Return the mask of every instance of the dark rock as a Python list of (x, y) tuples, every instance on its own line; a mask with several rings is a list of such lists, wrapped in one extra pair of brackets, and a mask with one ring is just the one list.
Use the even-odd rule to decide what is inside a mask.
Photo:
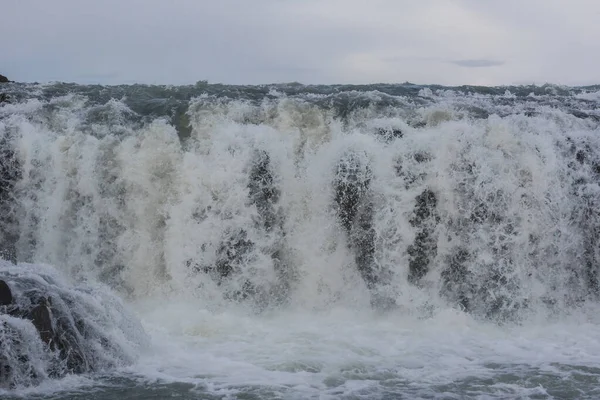
[(414, 154), (414, 159), (419, 163), (421, 163), (429, 161), (433, 158), (432, 157), (430, 154), (423, 152), (418, 152)]
[(437, 202), (437, 198), (434, 192), (426, 188), (420, 195), (416, 197), (416, 204), (413, 213), (413, 217), (408, 221), (412, 226), (418, 229), (414, 243), (408, 247), (407, 251), (409, 255), (409, 273), (408, 278), (409, 282), (416, 284), (428, 273), (430, 264), (437, 254), (437, 241), (434, 235), (435, 228), (440, 219), (436, 212)]
[(47, 299), (43, 298), (41, 302), (31, 310), (28, 314), (28, 319), (30, 319), (38, 331), (43, 342), (50, 345), (55, 335), (53, 327), (52, 319), (48, 301)]
[[(279, 199), (280, 192), (274, 183), (274, 178), (271, 170), (269, 154), (264, 151), (258, 151), (250, 167), (248, 188), (249, 194), (249, 203), (255, 206), (258, 214), (257, 224), (267, 232), (281, 227), (276, 210), (276, 204)], [(204, 272), (210, 272), (219, 282), (224, 278), (229, 277), (232, 273), (240, 271), (245, 260), (256, 246), (248, 237), (246, 230), (240, 229), (237, 233), (229, 234), (222, 242), (217, 251), (217, 260), (214, 267), (206, 267)]]
[(0, 257), (15, 263), (17, 259), (16, 250), (16, 243), (19, 237), (18, 219), (15, 214), (14, 199), (14, 188), (16, 184), (21, 177), (21, 166), (13, 147), (10, 136), (4, 136), (0, 141)]
[[(275, 238), (274, 243), (268, 248), (262, 248), (249, 238), (248, 229), (234, 229), (225, 233), (216, 251), (216, 260), (213, 265), (199, 265), (191, 259), (185, 263), (198, 272), (208, 273), (218, 285), (227, 285), (235, 275), (242, 274), (245, 267), (253, 258), (261, 253), (270, 255), (277, 280), (268, 285), (263, 282), (255, 282), (249, 278), (241, 284), (237, 283), (225, 288), (224, 297), (229, 300), (238, 302), (250, 300), (257, 310), (263, 310), (269, 305), (282, 303), (289, 292), (290, 286), (291, 273), (283, 260), (283, 240), (285, 233), (283, 229), (284, 219), (279, 209), (280, 190), (277, 186), (269, 155), (264, 149), (255, 152), (249, 166), (248, 185), (248, 199), (247, 206), (256, 208), (253, 228), (265, 236)], [(195, 213), (194, 218), (201, 221), (208, 217), (211, 210), (208, 209)]]
[(271, 166), (270, 158), (267, 152), (263, 151), (258, 151), (255, 157), (250, 170), (248, 187), (250, 203), (255, 205), (260, 218), (259, 223), (263, 226), (265, 230), (270, 231), (277, 227), (281, 227), (281, 218), (277, 215), (276, 204), (279, 200), (280, 196), (280, 190), (275, 184)]
[[(10, 287), (11, 297), (9, 306), (6, 292), (7, 286), (5, 280), (0, 281), (0, 294), (3, 304), (0, 309), (13, 318), (0, 318), (0, 387), (7, 388), (34, 385), (46, 377), (58, 378), (70, 373), (85, 373), (114, 366), (130, 358), (123, 350), (122, 343), (111, 340), (108, 332), (113, 329), (119, 329), (125, 334), (130, 326), (136, 326), (135, 321), (128, 319), (126, 330), (108, 316), (115, 312), (120, 313), (119, 304), (103, 293), (67, 287), (53, 280), (52, 276), (35, 272), (26, 264), (15, 267), (3, 261), (0, 265), (0, 273), (11, 276)], [(110, 312), (102, 310), (100, 303), (112, 308)], [(123, 313), (122, 318), (130, 317)], [(32, 322), (23, 324), (23, 320)], [(125, 335), (121, 339), (128, 340)], [(94, 321), (88, 324), (88, 320)]]
[(380, 309), (388, 309), (396, 302), (392, 299), (378, 296), (375, 290), (378, 285), (385, 284), (382, 280), (385, 271), (381, 271), (376, 262), (375, 255), (376, 232), (373, 226), (374, 207), (372, 194), (370, 190), (371, 171), (368, 165), (363, 165), (357, 154), (349, 152), (338, 164), (336, 174), (333, 184), (334, 196), (333, 195), (334, 207), (340, 224), (347, 236), (349, 246), (354, 255), (356, 266), (367, 287), (372, 291), (372, 307)]
[(375, 245), (376, 233), (373, 227), (372, 219), (373, 219), (373, 206), (368, 202), (359, 207), (357, 214), (348, 238), (351, 247), (355, 254), (355, 260), (357, 268), (366, 284), (371, 290), (379, 282), (375, 259)]
[(6, 76), (0, 75), (0, 83), (8, 83), (10, 82)]
[(386, 143), (388, 143), (396, 139), (402, 138), (404, 136), (403, 131), (397, 128), (378, 128), (376, 131), (377, 136), (378, 136), (383, 139)]
[(0, 280), (0, 306), (7, 306), (12, 304), (13, 303), (13, 299), (11, 290), (7, 283), (4, 280)]
[(363, 168), (359, 159), (354, 153), (351, 153), (338, 163), (335, 181), (334, 182), (334, 202), (337, 214), (341, 224), (348, 234), (350, 231), (360, 208), (364, 207), (369, 191), (371, 176), (371, 172), (368, 167)]
[[(501, 323), (518, 320), (519, 316), (518, 311), (528, 307), (527, 299), (519, 296), (518, 284), (511, 270), (511, 260), (502, 260), (492, 263), (478, 263), (472, 254), (463, 248), (457, 248), (448, 260), (448, 267), (441, 273), (442, 283), (441, 295), (452, 303), (457, 305), (464, 311), (479, 317), (495, 321)], [(490, 293), (495, 293), (491, 297)]]
[(238, 233), (225, 240), (220, 246), (217, 252), (217, 260), (215, 264), (215, 268), (218, 275), (217, 279), (225, 278), (231, 275), (235, 271), (238, 273), (246, 257), (254, 248), (254, 243), (247, 238), (247, 234), (245, 230), (240, 230)]
[(434, 216), (435, 214), (435, 209), (437, 205), (437, 198), (434, 192), (429, 189), (425, 189), (420, 195), (416, 197), (416, 205), (414, 210), (414, 214), (413, 218), (409, 221), (412, 226), (420, 226), (423, 222), (425, 220)]
[(10, 103), (10, 96), (8, 94), (4, 93), (0, 93), (0, 104), (5, 103)]
[(475, 290), (470, 279), (471, 274), (468, 268), (468, 263), (471, 259), (469, 252), (463, 248), (457, 248), (452, 256), (448, 259), (448, 267), (441, 273), (442, 283), (442, 295), (449, 299), (453, 303), (457, 304), (465, 311), (470, 311), (471, 301), (472, 295)]

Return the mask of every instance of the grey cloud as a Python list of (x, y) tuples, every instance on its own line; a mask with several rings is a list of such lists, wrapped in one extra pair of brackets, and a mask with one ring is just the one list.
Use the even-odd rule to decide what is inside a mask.
[[(579, 0), (565, 10), (562, 0), (505, 0), (510, 5), (474, 0), (427, 0), (422, 2), (391, 0), (327, 0), (282, 1), (278, 0), (221, 0), (216, 2), (179, 0), (175, 4), (159, 0), (105, 0), (101, 2), (82, 2), (78, 0), (20, 0), (7, 3), (0, 15), (0, 34), (5, 37), (0, 54), (0, 72), (18, 81), (74, 80), (83, 83), (119, 83), (130, 82), (184, 84), (199, 81), (248, 84), (277, 82), (336, 83), (403, 82), (489, 85), (528, 81), (574, 84), (578, 80), (599, 82), (598, 66), (600, 62), (595, 39), (600, 35), (600, 26), (594, 22), (600, 7), (598, 0)], [(513, 15), (517, 6), (524, 11)], [(535, 21), (529, 17), (540, 14)]]
[(478, 68), (498, 66), (503, 65), (504, 61), (491, 60), (483, 59), (468, 59), (464, 60), (457, 60), (450, 62), (461, 67), (472, 68)]

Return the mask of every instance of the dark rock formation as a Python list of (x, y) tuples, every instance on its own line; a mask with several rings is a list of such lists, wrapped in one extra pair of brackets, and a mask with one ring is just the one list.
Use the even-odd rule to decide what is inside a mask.
[(402, 138), (404, 136), (403, 131), (397, 128), (378, 128), (375, 133), (377, 137), (381, 138), (384, 142), (389, 143), (396, 139)]
[(282, 221), (278, 214), (276, 205), (280, 197), (280, 190), (275, 184), (269, 156), (267, 152), (263, 151), (258, 151), (250, 170), (249, 181), (248, 186), (250, 203), (256, 206), (260, 221), (257, 222), (268, 232), (276, 228), (281, 228)]
[[(207, 273), (219, 285), (225, 284), (231, 279), (243, 273), (245, 266), (261, 253), (269, 255), (273, 262), (277, 280), (271, 287), (263, 282), (254, 282), (249, 278), (236, 289), (223, 295), (227, 298), (235, 301), (252, 300), (258, 309), (262, 309), (272, 304), (279, 304), (285, 300), (290, 289), (291, 272), (287, 268), (282, 259), (283, 247), (283, 242), (285, 235), (283, 228), (284, 219), (279, 210), (278, 204), (280, 197), (280, 191), (276, 183), (269, 155), (266, 151), (256, 151), (249, 166), (248, 185), (248, 200), (247, 205), (256, 209), (253, 226), (249, 229), (240, 228), (227, 231), (216, 250), (216, 262), (212, 265), (199, 265), (192, 260), (187, 261), (187, 265), (197, 271)], [(267, 248), (263, 248), (249, 238), (249, 231), (257, 232), (273, 244)]]
[(448, 267), (442, 272), (441, 276), (443, 284), (442, 293), (449, 299), (451, 303), (458, 304), (462, 310), (467, 311), (471, 309), (471, 300), (474, 288), (471, 282), (471, 274), (467, 265), (470, 259), (470, 255), (468, 251), (463, 248), (457, 248), (448, 261)]
[(437, 253), (437, 239), (433, 236), (436, 225), (439, 221), (436, 211), (437, 199), (436, 195), (430, 190), (426, 188), (420, 195), (416, 197), (416, 205), (409, 223), (417, 229), (414, 243), (408, 247), (409, 261), (409, 273), (408, 278), (411, 283), (417, 284), (420, 279), (427, 274), (431, 262), (435, 257)]
[(359, 158), (354, 153), (350, 153), (338, 163), (334, 184), (334, 203), (339, 220), (346, 233), (350, 234), (359, 214), (365, 214), (362, 220), (367, 220), (372, 208), (370, 202), (370, 196), (369, 189), (371, 177), (371, 173), (369, 167), (363, 167)]
[(595, 190), (600, 183), (600, 157), (591, 144), (583, 142), (577, 146), (573, 144), (570, 149), (571, 153), (575, 153), (575, 161), (569, 164), (575, 178), (572, 191), (580, 204), (577, 209), (583, 234), (583, 252), (582, 256), (583, 266), (582, 277), (589, 293), (596, 297), (600, 297), (600, 249), (598, 245), (600, 238), (600, 213), (596, 210), (600, 209), (600, 202)]
[[(3, 261), (0, 266), (0, 273), (4, 279), (0, 281), (0, 387), (6, 388), (34, 385), (46, 378), (58, 378), (70, 373), (84, 373), (114, 366), (116, 361), (126, 361), (128, 357), (121, 347), (127, 335), (122, 336), (118, 343), (111, 339), (115, 329), (122, 329), (116, 325), (106, 326), (115, 322), (110, 317), (120, 312), (117, 304), (107, 297), (97, 297), (86, 290), (82, 291), (62, 286), (50, 276), (32, 272), (26, 264), (13, 267)], [(136, 326), (135, 322), (123, 315), (118, 318), (125, 318), (128, 330)], [(97, 308), (99, 303), (112, 308), (109, 312)]]
[(15, 215), (14, 188), (17, 182), (21, 177), (21, 168), (13, 147), (10, 136), (5, 136), (0, 141), (0, 257), (16, 263), (16, 243), (19, 237), (18, 230), (18, 220)]
[[(83, 333), (78, 331), (79, 326), (74, 325), (74, 315), (60, 307), (53, 307), (49, 296), (42, 296), (37, 288), (28, 290), (22, 293), (21, 303), (16, 304), (11, 294), (11, 290), (6, 282), (0, 280), (0, 296), (2, 296), (2, 305), (6, 306), (4, 312), (13, 317), (31, 321), (38, 333), (41, 340), (50, 351), (58, 351), (58, 360), (55, 360), (55, 366), (48, 372), (50, 376), (55, 377), (61, 376), (65, 373), (80, 373), (87, 372), (92, 369), (83, 351), (80, 341), (84, 340)], [(0, 370), (0, 384), (4, 381)], [(60, 364), (64, 364), (61, 368)]]
[(441, 274), (443, 283), (442, 294), (452, 303), (457, 305), (464, 311), (479, 317), (494, 320), (500, 323), (518, 320), (518, 311), (527, 307), (527, 300), (518, 296), (518, 284), (510, 272), (510, 261), (487, 264), (478, 263), (473, 256), (465, 248), (457, 248), (447, 261), (448, 266)]
[(3, 280), (0, 280), (0, 306), (7, 306), (12, 304), (13, 300), (12, 293), (10, 288), (7, 283)]
[(0, 75), (0, 83), (7, 83), (11, 82), (6, 76)]
[(237, 272), (239, 273), (245, 259), (254, 248), (254, 243), (247, 239), (247, 235), (246, 231), (242, 229), (239, 232), (224, 239), (217, 251), (217, 260), (214, 267), (216, 274), (214, 274), (214, 278), (219, 281), (230, 276), (232, 273)]
[(42, 298), (39, 304), (27, 313), (27, 318), (31, 320), (33, 324), (38, 331), (43, 342), (50, 345), (55, 335), (53, 327), (49, 302), (46, 298)]
[(370, 289), (376, 285), (378, 280), (374, 259), (375, 245), (375, 233), (372, 225), (373, 211), (372, 197), (370, 191), (371, 170), (367, 166), (363, 166), (361, 161), (355, 153), (350, 153), (338, 163), (334, 184), (334, 207), (340, 223), (346, 234), (351, 248), (355, 254), (355, 260), (359, 271), (365, 282)]
[(374, 209), (373, 196), (370, 187), (372, 173), (368, 165), (364, 165), (356, 153), (350, 152), (339, 162), (333, 184), (334, 196), (333, 195), (334, 207), (341, 226), (347, 236), (349, 247), (353, 251), (356, 265), (359, 272), (366, 285), (372, 291), (371, 300), (372, 306), (377, 309), (391, 309), (396, 305), (394, 300), (377, 292), (377, 287), (386, 284), (382, 278), (385, 274), (376, 263), (375, 254), (376, 233), (373, 224)]

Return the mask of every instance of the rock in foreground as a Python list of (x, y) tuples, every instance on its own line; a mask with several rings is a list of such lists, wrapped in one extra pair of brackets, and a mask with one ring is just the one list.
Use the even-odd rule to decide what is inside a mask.
[(142, 327), (126, 313), (119, 300), (102, 287), (69, 287), (50, 266), (24, 264), (14, 265), (0, 261), (0, 388), (11, 388), (35, 385), (47, 378), (58, 378), (68, 374), (77, 374), (101, 370), (132, 362), (139, 347), (145, 340)]

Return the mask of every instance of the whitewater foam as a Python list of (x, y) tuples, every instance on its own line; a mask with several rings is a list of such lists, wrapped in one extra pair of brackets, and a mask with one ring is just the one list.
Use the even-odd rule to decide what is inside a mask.
[[(0, 130), (5, 148), (13, 153), (21, 172), (5, 201), (12, 218), (3, 219), (3, 232), (18, 232), (15, 250), (18, 260), (50, 263), (74, 280), (103, 281), (128, 302), (152, 339), (150, 350), (139, 350), (138, 361), (90, 379), (98, 385), (171, 391), (186, 396), (197, 395), (301, 398), (371, 396), (555, 397), (582, 394), (591, 398), (598, 378), (597, 260), (599, 169), (598, 104), (590, 92), (565, 88), (491, 88), (377, 87), (367, 93), (357, 90), (285, 87), (261, 88), (220, 88), (228, 94), (193, 92), (193, 88), (107, 88), (130, 97), (98, 95), (85, 86), (66, 96), (61, 85), (22, 89), (23, 102), (0, 106)], [(349, 193), (364, 187), (368, 195), (352, 200), (367, 208), (367, 222), (353, 219), (346, 229), (334, 189), (342, 178)], [(151, 104), (137, 103), (134, 97), (145, 89), (161, 92), (166, 97)], [(373, 310), (374, 298), (395, 303), (393, 310)], [(88, 381), (65, 378), (64, 385), (82, 385), (83, 393)], [(34, 89), (41, 99), (26, 99)]]

